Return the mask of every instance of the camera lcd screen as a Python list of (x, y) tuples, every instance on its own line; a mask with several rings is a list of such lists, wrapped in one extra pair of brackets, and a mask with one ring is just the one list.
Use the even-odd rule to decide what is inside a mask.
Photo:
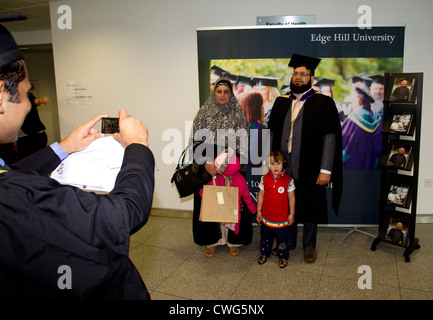
[(101, 131), (101, 133), (107, 134), (111, 134), (118, 133), (119, 131), (119, 118), (102, 118)]

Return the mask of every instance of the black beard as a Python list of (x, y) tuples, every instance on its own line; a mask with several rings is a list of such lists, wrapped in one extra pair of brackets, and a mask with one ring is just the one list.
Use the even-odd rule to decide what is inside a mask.
[(298, 86), (294, 85), (293, 81), (290, 82), (290, 88), (292, 92), (298, 94), (303, 93), (307, 91), (312, 88), (311, 80), (311, 78), (308, 83), (304, 85)]

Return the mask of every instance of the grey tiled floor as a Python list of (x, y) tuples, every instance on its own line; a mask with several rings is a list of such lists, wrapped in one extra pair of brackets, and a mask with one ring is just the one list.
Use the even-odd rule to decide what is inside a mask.
[[(351, 229), (337, 227), (318, 227), (317, 261), (310, 265), (304, 262), (301, 247), (291, 251), (288, 265), (284, 270), (277, 267), (277, 257), (272, 256), (265, 265), (258, 265), (256, 261), (259, 251), (259, 228), (255, 226), (252, 244), (241, 248), (239, 256), (231, 257), (227, 247), (218, 247), (213, 258), (206, 258), (204, 247), (196, 245), (193, 241), (192, 230), (192, 220), (189, 213), (171, 211), (153, 210), (147, 224), (139, 231), (131, 237), (130, 257), (140, 273), (150, 293), (153, 300), (321, 300), (433, 300), (433, 224), (416, 224), (416, 236), (419, 240), (421, 248), (410, 254), (411, 262), (406, 262), (403, 256), (404, 248), (381, 242), (375, 252), (369, 249), (374, 238), (362, 233), (355, 232), (342, 242), (341, 241)], [(363, 274), (358, 272), (358, 268), (363, 265), (371, 267), (372, 289), (358, 289), (358, 280)], [(377, 235), (377, 227), (368, 227), (361, 230)]]

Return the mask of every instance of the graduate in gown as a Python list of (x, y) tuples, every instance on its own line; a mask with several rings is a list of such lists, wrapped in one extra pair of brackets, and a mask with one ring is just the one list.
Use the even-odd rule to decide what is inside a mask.
[[(291, 227), (289, 245), (296, 246), (296, 237), (297, 223), (304, 223), (303, 245), (305, 262), (314, 262), (316, 258), (315, 248), (316, 244), (317, 224), (322, 223), (327, 223), (327, 210), (326, 187), (331, 182), (333, 183), (332, 194), (332, 205), (335, 213), (337, 213), (341, 197), (342, 186), (341, 128), (339, 115), (333, 99), (318, 92), (313, 89), (314, 71), (321, 59), (293, 54), (289, 64), (294, 70), (290, 86), (292, 92), (277, 98), (273, 107), (268, 125), (272, 136), (271, 150), (279, 149), (285, 152), (289, 166), (286, 170), (287, 174), (294, 179), (296, 187), (295, 193), (296, 199), (295, 222)], [(300, 105), (299, 114), (292, 117), (292, 106)]]
[(370, 170), (376, 168), (381, 155), (382, 143), (382, 117), (375, 111), (371, 110), (371, 104), (374, 103), (374, 98), (364, 89), (357, 87), (356, 88), (361, 106), (354, 110), (342, 124), (343, 146), (343, 169), (361, 169)]

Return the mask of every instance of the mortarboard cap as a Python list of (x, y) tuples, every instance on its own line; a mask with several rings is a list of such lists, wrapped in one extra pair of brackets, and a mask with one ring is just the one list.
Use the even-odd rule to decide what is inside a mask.
[(314, 71), (318, 65), (320, 63), (321, 59), (295, 54), (293, 54), (289, 63), (288, 66), (291, 67), (295, 68), (304, 66), (306, 68), (314, 72)]
[(246, 76), (239, 75), (237, 80), (237, 84), (239, 87), (247, 85), (253, 86), (254, 84), (251, 80), (251, 78)]
[(23, 57), (14, 39), (8, 30), (2, 25), (0, 25), (0, 67), (4, 66), (15, 61), (23, 59)]
[(237, 82), (238, 76), (236, 75), (231, 74), (228, 72), (224, 72), (223, 75), (223, 77), (228, 79), (233, 84), (235, 84)]
[(320, 87), (325, 86), (334, 86), (335, 80), (333, 79), (323, 78), (321, 79), (314, 84), (316, 86), (320, 88)]
[(219, 67), (215, 65), (210, 68), (212, 70), (212, 74), (214, 74), (220, 77), (224, 76), (223, 75), (226, 71)]
[(363, 98), (362, 97), (363, 103), (364, 105), (368, 103), (370, 103), (370, 104), (375, 102), (374, 98), (371, 95), (368, 91), (364, 89), (359, 87), (355, 87), (355, 89)]
[(384, 84), (385, 82), (385, 77), (382, 75), (372, 75), (374, 76), (369, 76), (370, 80), (371, 78), (372, 80), (368, 82), (368, 86), (369, 86), (373, 83)]
[(272, 77), (264, 77), (258, 76), (260, 77), (255, 77), (251, 79), (253, 83), (257, 86), (265, 86), (274, 87), (278, 88), (278, 78)]
[(290, 90), (290, 85), (285, 84), (281, 86), (280, 91), (281, 89), (281, 94), (283, 95), (287, 94)]
[(372, 79), (370, 77), (366, 76), (366, 73), (359, 73), (361, 74), (357, 74), (353, 76), (352, 77), (352, 83), (368, 81), (371, 81)]

